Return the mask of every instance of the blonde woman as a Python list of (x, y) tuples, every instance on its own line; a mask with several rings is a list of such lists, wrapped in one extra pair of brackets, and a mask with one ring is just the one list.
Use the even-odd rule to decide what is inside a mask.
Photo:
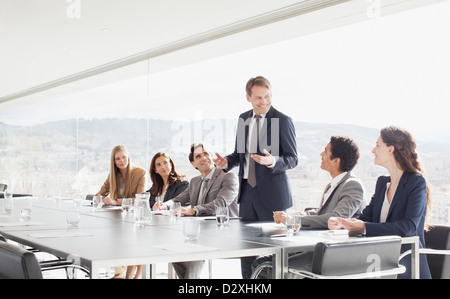
[(135, 198), (135, 195), (141, 193), (145, 192), (146, 186), (146, 170), (142, 168), (134, 166), (131, 162), (128, 151), (123, 145), (119, 145), (114, 147), (111, 154), (111, 170), (105, 182), (97, 194), (104, 196), (104, 204), (109, 205), (122, 205), (122, 198)]
[[(123, 145), (119, 145), (114, 147), (111, 154), (111, 169), (107, 179), (97, 194), (104, 196), (103, 202), (107, 205), (122, 205), (122, 198), (135, 198), (135, 195), (141, 193), (145, 192), (146, 186), (146, 172), (144, 169), (134, 166), (131, 162), (128, 151)], [(128, 266), (125, 276), (125, 267), (115, 267), (116, 274), (114, 278), (138, 278), (141, 276), (141, 266)]]

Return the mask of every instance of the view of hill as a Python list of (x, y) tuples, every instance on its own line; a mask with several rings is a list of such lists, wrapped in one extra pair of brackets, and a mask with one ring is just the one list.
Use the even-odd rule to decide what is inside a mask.
[[(17, 191), (43, 196), (49, 196), (61, 189), (66, 196), (81, 195), (96, 192), (104, 181), (109, 171), (111, 149), (118, 144), (126, 145), (135, 164), (147, 169), (153, 155), (159, 151), (167, 152), (174, 159), (178, 172), (185, 174), (188, 179), (199, 174), (190, 164), (187, 157), (190, 143), (202, 141), (210, 146), (212, 150), (224, 155), (230, 153), (234, 149), (236, 120), (205, 120), (201, 122), (183, 122), (151, 119), (109, 118), (105, 119), (72, 119), (30, 126), (12, 126), (0, 122), (0, 182), (6, 182)], [(320, 155), (332, 135), (343, 135), (353, 137), (360, 147), (361, 157), (354, 171), (363, 181), (367, 192), (366, 201), (370, 200), (377, 177), (387, 173), (383, 168), (373, 165), (373, 156), (372, 151), (380, 130), (351, 125), (318, 124), (295, 122), (299, 157), (298, 167), (289, 171), (296, 209), (317, 205), (324, 187), (330, 179), (328, 173), (320, 169)], [(448, 221), (448, 211), (450, 207), (450, 186), (448, 178), (450, 174), (450, 143), (422, 142), (418, 139), (418, 151), (426, 167), (428, 179), (433, 187), (433, 210), (436, 221)]]

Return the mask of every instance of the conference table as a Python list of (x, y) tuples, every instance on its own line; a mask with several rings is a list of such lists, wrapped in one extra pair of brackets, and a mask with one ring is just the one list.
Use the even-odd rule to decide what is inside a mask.
[[(124, 213), (120, 207), (104, 207), (100, 209), (94, 209), (89, 201), (79, 201), (80, 219), (78, 226), (74, 227), (68, 225), (66, 219), (66, 210), (75, 204), (73, 200), (62, 200), (32, 198), (32, 213), (30, 218), (20, 217), (20, 204), (15, 205), (11, 214), (3, 214), (0, 206), (0, 234), (12, 241), (44, 251), (59, 257), (75, 259), (79, 264), (90, 269), (91, 278), (100, 278), (100, 270), (113, 266), (145, 265), (144, 277), (151, 277), (149, 270), (153, 264), (243, 257), (250, 256), (272, 256), (274, 269), (273, 278), (284, 278), (288, 271), (288, 253), (312, 250), (318, 242), (328, 242), (353, 238), (346, 235), (336, 234), (331, 231), (300, 231), (294, 235), (288, 235), (284, 225), (271, 222), (247, 222), (236, 219), (230, 219), (227, 226), (221, 227), (217, 225), (214, 217), (197, 217), (200, 223), (200, 234), (196, 240), (188, 240), (184, 237), (183, 228), (184, 217), (174, 219), (164, 212), (154, 212), (151, 222), (144, 224), (135, 224), (132, 212)], [(412, 244), (413, 278), (418, 278), (418, 238), (406, 238), (403, 242)]]

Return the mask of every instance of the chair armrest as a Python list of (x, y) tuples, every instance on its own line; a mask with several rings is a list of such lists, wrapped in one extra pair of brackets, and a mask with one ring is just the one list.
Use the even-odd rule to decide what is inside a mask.
[[(441, 250), (425, 248), (421, 248), (417, 251), (419, 251), (419, 254), (426, 254), (443, 255), (450, 255), (450, 250)], [(411, 250), (407, 250), (400, 256), (399, 261), (405, 257), (411, 254), (412, 251)]]
[(291, 268), (289, 270), (290, 273), (301, 276), (305, 278), (316, 279), (364, 279), (375, 278), (384, 276), (388, 276), (401, 274), (405, 272), (406, 268), (400, 264), (398, 267), (391, 269), (384, 270), (371, 272), (360, 273), (356, 274), (352, 274), (337, 276), (329, 276), (316, 274), (308, 271), (303, 270), (299, 270)]

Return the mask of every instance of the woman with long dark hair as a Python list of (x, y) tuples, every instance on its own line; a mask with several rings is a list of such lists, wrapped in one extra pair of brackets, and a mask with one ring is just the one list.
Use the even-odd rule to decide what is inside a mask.
[[(357, 219), (349, 219), (337, 218), (337, 221), (330, 219), (328, 225), (330, 229), (346, 228), (351, 233), (362, 233), (368, 236), (374, 236), (397, 235), (403, 237), (419, 236), (421, 248), (425, 246), (424, 234), (426, 217), (431, 203), (431, 198), (428, 184), (424, 175), (424, 171), (416, 153), (416, 142), (410, 133), (403, 129), (393, 126), (381, 129), (380, 135), (372, 152), (375, 156), (374, 163), (387, 169), (390, 175), (379, 177), (376, 184), (375, 192), (370, 203), (364, 210), (361, 216)], [(431, 278), (425, 254), (420, 255), (420, 278)], [(411, 259), (408, 255), (400, 261), (408, 270), (403, 274), (398, 278), (411, 278)], [(410, 245), (402, 245), (402, 252), (409, 250)]]
[(175, 164), (168, 154), (162, 152), (158, 152), (153, 157), (149, 168), (150, 175), (153, 185), (148, 191), (150, 194), (150, 205), (157, 210), (160, 208), (154, 204), (157, 202), (164, 202), (174, 198), (182, 192), (189, 186), (189, 182), (183, 179), (186, 176), (178, 174), (175, 168)]

